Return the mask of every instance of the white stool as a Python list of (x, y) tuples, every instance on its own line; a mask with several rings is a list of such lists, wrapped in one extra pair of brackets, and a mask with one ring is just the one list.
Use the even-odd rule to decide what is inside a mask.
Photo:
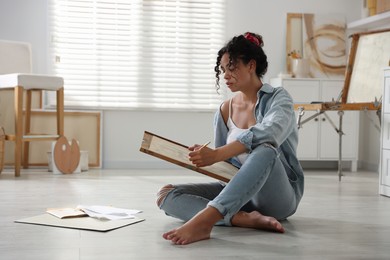
[[(0, 75), (0, 89), (13, 89), (14, 94), (15, 134), (6, 134), (6, 141), (15, 141), (15, 177), (20, 176), (20, 171), (22, 159), (23, 142), (24, 144), (23, 164), (24, 168), (28, 168), (29, 152), (29, 142), (34, 141), (56, 140), (64, 134), (64, 82), (62, 77), (31, 74), (31, 46), (27, 43), (3, 41), (0, 40)], [(33, 90), (43, 90), (56, 91), (57, 105), (56, 103), (57, 115), (57, 135), (43, 134), (34, 134), (30, 133), (31, 114), (31, 102)], [(25, 121), (23, 127), (23, 92), (26, 91), (25, 114)]]

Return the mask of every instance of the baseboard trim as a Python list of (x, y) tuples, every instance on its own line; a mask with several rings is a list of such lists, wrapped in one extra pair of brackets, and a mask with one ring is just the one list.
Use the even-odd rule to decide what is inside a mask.
[(121, 161), (115, 162), (111, 161), (107, 162), (108, 161), (103, 161), (103, 168), (106, 169), (175, 169), (182, 168), (174, 164), (163, 161)]
[[(181, 167), (171, 163), (163, 161), (103, 161), (103, 169), (180, 169)], [(303, 169), (338, 169), (338, 161), (300, 161), (301, 165), (302, 165)], [(358, 164), (358, 169), (366, 170), (370, 171), (377, 172), (379, 167), (378, 164), (376, 164), (359, 161)], [(350, 170), (351, 165), (351, 161), (343, 161), (342, 166), (343, 170)]]

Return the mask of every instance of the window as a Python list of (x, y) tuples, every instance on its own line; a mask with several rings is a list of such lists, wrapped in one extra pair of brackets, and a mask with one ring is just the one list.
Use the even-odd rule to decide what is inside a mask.
[(54, 73), (63, 77), (65, 81), (65, 106), (69, 108), (133, 108), (203, 110), (215, 109), (224, 97), (224, 93), (218, 94), (215, 89), (215, 74), (214, 69), (217, 52), (224, 43), (225, 18), (225, 0), (64, 0), (51, 0), (49, 7), (51, 42), (51, 65)]

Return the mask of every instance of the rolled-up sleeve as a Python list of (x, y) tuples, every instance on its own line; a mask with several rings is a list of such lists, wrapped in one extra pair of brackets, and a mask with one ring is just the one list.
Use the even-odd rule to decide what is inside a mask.
[(228, 129), (224, 121), (222, 115), (220, 107), (216, 113), (215, 112), (214, 119), (214, 135), (215, 141), (214, 139), (215, 145), (215, 147), (219, 147), (225, 145), (226, 143), (228, 131)]
[(293, 101), (289, 93), (282, 88), (277, 88), (271, 93), (264, 92), (259, 95), (261, 95), (258, 103), (256, 107), (256, 119), (257, 123), (241, 134), (237, 138), (238, 141), (245, 145), (249, 152), (259, 145), (264, 143), (268, 143), (277, 148), (282, 144), (291, 133), (296, 126), (295, 121), (295, 117), (293, 105)]

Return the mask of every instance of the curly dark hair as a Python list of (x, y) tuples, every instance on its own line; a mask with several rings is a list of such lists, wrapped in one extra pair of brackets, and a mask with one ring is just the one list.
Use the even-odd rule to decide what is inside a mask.
[(216, 63), (214, 70), (216, 73), (216, 85), (217, 93), (220, 87), (219, 83), (220, 79), (219, 77), (221, 73), (220, 66), (221, 59), (224, 54), (227, 53), (229, 54), (229, 65), (234, 67), (238, 60), (242, 60), (243, 64), (248, 64), (252, 60), (256, 60), (256, 73), (259, 78), (263, 77), (267, 71), (268, 65), (267, 57), (262, 48), (264, 45), (263, 41), (262, 36), (251, 32), (246, 32), (245, 34), (233, 37), (226, 45), (219, 50)]

